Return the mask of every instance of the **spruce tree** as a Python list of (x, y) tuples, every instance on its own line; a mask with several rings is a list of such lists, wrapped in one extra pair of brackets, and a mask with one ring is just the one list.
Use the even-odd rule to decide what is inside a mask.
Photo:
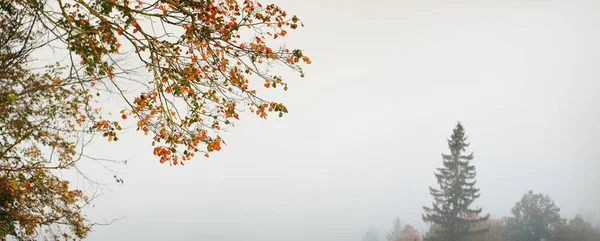
[(395, 241), (399, 238), (397, 237), (401, 237), (403, 233), (403, 227), (402, 223), (399, 218), (397, 216), (393, 223), (393, 227), (392, 228), (386, 236), (387, 241)]
[(422, 217), (424, 221), (435, 227), (427, 238), (427, 240), (443, 241), (462, 241), (469, 240), (473, 234), (487, 231), (487, 229), (473, 229), (474, 225), (480, 222), (485, 222), (490, 216), (478, 217), (482, 210), (481, 208), (471, 209), (471, 204), (480, 196), (479, 189), (475, 187), (476, 182), (475, 178), (476, 176), (475, 167), (469, 163), (474, 158), (473, 153), (465, 154), (466, 149), (469, 145), (464, 129), (460, 121), (454, 130), (448, 142), (448, 146), (450, 150), (450, 154), (442, 154), (443, 160), (443, 167), (437, 169), (435, 173), (436, 178), (439, 185), (439, 189), (430, 187), (430, 193), (434, 199), (432, 207), (423, 207), (425, 212)]

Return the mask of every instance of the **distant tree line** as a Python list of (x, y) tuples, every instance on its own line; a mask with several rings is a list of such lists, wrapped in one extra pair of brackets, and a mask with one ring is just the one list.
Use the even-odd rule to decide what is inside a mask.
[[(430, 193), (433, 198), (432, 206), (424, 206), (423, 220), (429, 224), (429, 229), (423, 236), (411, 225), (402, 223), (398, 216), (393, 222), (392, 228), (385, 236), (385, 241), (533, 241), (600, 241), (600, 228), (596, 227), (579, 215), (569, 220), (561, 217), (559, 213), (560, 209), (549, 196), (541, 193), (535, 193), (531, 190), (524, 194), (511, 210), (511, 216), (498, 219), (490, 219), (490, 214), (482, 215), (482, 207), (472, 208), (472, 203), (480, 196), (479, 189), (475, 187), (476, 181), (476, 173), (475, 168), (470, 162), (474, 157), (473, 153), (467, 153), (466, 149), (469, 145), (462, 123), (458, 123), (448, 141), (449, 154), (442, 154), (443, 162), (442, 167), (436, 169), (435, 174), (439, 188), (430, 187)], [(379, 235), (372, 229), (363, 237), (362, 241), (380, 241)]]

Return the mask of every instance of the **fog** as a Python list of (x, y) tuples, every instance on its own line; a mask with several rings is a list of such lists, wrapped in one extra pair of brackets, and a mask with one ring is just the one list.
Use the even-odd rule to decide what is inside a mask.
[[(118, 144), (107, 144), (100, 138), (86, 151), (117, 159), (128, 158), (128, 165), (117, 167), (124, 184), (110, 185), (86, 212), (93, 221), (101, 222), (123, 217), (110, 225), (95, 227), (88, 241), (114, 240), (323, 241), (359, 240), (371, 226), (381, 233), (386, 232), (396, 216), (423, 232), (428, 228), (421, 219), (422, 207), (432, 202), (428, 187), (436, 184), (433, 171), (442, 164), (441, 153), (448, 153), (446, 141), (458, 120), (462, 122), (471, 143), (481, 196), (475, 203), (494, 218), (507, 216), (514, 205), (528, 189), (547, 194), (557, 203), (565, 219), (579, 213), (600, 225), (600, 94), (600, 33), (600, 2), (595, 0), (412, 0), (365, 0), (297, 1), (281, 0), (274, 2), (291, 13), (298, 15), (306, 26), (289, 34), (287, 44), (301, 48), (313, 60), (304, 79), (288, 74), (289, 91), (272, 96), (287, 105), (291, 113), (283, 118), (271, 118), (266, 121), (251, 117), (242, 118), (225, 136), (227, 147), (208, 158), (196, 158), (182, 166), (161, 165), (151, 154), (150, 140), (134, 130), (122, 135)], [(88, 174), (101, 181), (110, 182), (113, 177), (92, 169)]]

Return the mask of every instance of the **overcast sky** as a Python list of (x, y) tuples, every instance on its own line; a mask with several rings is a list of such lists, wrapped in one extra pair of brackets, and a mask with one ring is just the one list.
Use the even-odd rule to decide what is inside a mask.
[[(600, 66), (600, 0), (317, 0), (270, 0), (290, 12), (299, 16), (307, 27), (289, 33), (286, 41), (290, 46), (302, 48), (313, 60), (304, 79), (289, 74), (290, 91), (274, 96), (289, 106), (290, 114), (280, 119), (243, 118), (226, 136), (227, 146), (209, 159), (199, 158), (187, 163), (185, 167), (162, 165), (152, 156), (150, 140), (135, 132), (122, 135), (118, 144), (97, 144), (88, 152), (118, 159), (130, 158), (127, 166), (120, 168), (125, 184), (112, 187), (86, 211), (95, 222), (127, 216), (109, 226), (99, 227), (88, 237), (92, 241), (116, 240), (317, 241), (359, 241), (371, 225), (382, 233), (389, 229), (395, 215), (423, 231), (427, 227), (421, 220), (422, 206), (432, 204), (427, 186), (435, 184), (433, 170), (441, 165), (441, 152), (447, 152), (446, 141), (458, 120), (462, 122), (470, 139), (481, 197), (476, 203), (494, 217), (504, 217), (528, 189), (549, 194), (562, 209), (565, 218), (581, 212), (600, 221)], [(112, 176), (98, 173), (94, 177), (110, 182)]]

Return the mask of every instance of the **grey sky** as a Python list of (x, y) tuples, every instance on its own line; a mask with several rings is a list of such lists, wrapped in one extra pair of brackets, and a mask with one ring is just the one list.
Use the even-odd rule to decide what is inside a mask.
[[(226, 135), (227, 147), (209, 159), (199, 158), (187, 163), (185, 167), (162, 165), (151, 154), (150, 141), (133, 132), (123, 136), (118, 144), (98, 144), (89, 152), (119, 159), (131, 157), (129, 165), (121, 169), (125, 183), (94, 202), (95, 207), (88, 209), (89, 217), (99, 221), (127, 215), (125, 219), (106, 227), (98, 227), (89, 237), (90, 241), (117, 240), (332, 241), (360, 240), (371, 224), (381, 232), (387, 231), (395, 215), (423, 231), (426, 227), (421, 220), (422, 206), (431, 204), (427, 186), (435, 184), (433, 170), (441, 164), (441, 153), (446, 151), (446, 140), (457, 121), (462, 121), (470, 138), (482, 196), (477, 203), (494, 217), (507, 216), (511, 208), (528, 189), (549, 194), (562, 209), (565, 218), (580, 212), (600, 218), (600, 126), (600, 81), (600, 2), (593, 0), (437, 0), (378, 0), (286, 1), (273, 2), (302, 19), (307, 27), (289, 33), (287, 44), (303, 49), (313, 60), (304, 79), (288, 74), (290, 91), (274, 96), (288, 105), (291, 113), (282, 119), (259, 120), (253, 117), (243, 119)], [(110, 180), (98, 173), (97, 178)]]

